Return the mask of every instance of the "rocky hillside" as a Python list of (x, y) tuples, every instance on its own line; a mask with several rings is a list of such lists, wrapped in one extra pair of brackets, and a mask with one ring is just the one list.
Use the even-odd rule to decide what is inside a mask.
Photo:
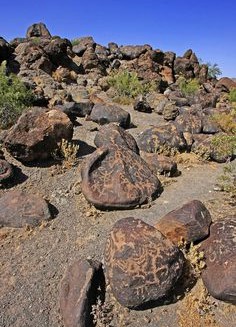
[(149, 45), (120, 46), (112, 42), (106, 47), (96, 43), (92, 37), (82, 37), (72, 41), (51, 35), (44, 23), (29, 26), (25, 38), (16, 38), (9, 43), (0, 37), (0, 226), (0, 239), (3, 260), (1, 264), (2, 276), (0, 311), (1, 326), (68, 327), (168, 326), (178, 327), (193, 326), (234, 327), (236, 292), (235, 270), (236, 264), (235, 222), (236, 170), (236, 82), (226, 77), (219, 80), (208, 76), (208, 66), (200, 64), (194, 52), (189, 48), (181, 58), (172, 52), (164, 52)]

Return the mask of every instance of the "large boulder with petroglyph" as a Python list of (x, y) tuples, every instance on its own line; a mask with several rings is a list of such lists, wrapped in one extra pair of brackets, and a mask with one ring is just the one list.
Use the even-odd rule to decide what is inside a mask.
[(221, 300), (231, 302), (236, 304), (236, 220), (234, 215), (233, 217), (227, 219), (218, 221), (213, 224), (210, 229), (210, 237), (203, 242), (201, 248), (204, 252), (206, 261), (206, 268), (202, 273), (202, 278), (205, 285), (210, 294), (214, 297)]
[(169, 240), (162, 235), (158, 230), (139, 219), (129, 218), (120, 219), (113, 227), (107, 240), (105, 252), (105, 265), (106, 275), (112, 291), (117, 300), (123, 305), (130, 308), (138, 308), (151, 302), (160, 300), (167, 296), (181, 275), (184, 261), (182, 252)]
[(132, 208), (152, 200), (161, 193), (161, 184), (157, 177), (154, 175), (140, 156), (128, 148), (121, 147), (116, 145), (99, 148), (87, 158), (83, 164), (81, 171), (82, 179), (82, 191), (86, 199), (97, 207), (103, 209), (125, 209)]
[(156, 153), (164, 149), (166, 150), (173, 149), (181, 151), (185, 150), (187, 148), (187, 144), (182, 132), (179, 131), (173, 123), (167, 123), (160, 126), (155, 126), (150, 128), (139, 134), (137, 141), (140, 150), (153, 153)]

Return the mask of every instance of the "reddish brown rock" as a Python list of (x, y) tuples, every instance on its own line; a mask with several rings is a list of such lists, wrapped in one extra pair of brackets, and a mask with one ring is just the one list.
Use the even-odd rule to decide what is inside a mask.
[(71, 140), (73, 133), (73, 125), (67, 115), (60, 111), (55, 109), (48, 111), (47, 109), (35, 107), (23, 113), (14, 126), (8, 132), (4, 140), (4, 145), (8, 151), (13, 156), (19, 160), (26, 162), (46, 159), (52, 155), (52, 154), (57, 148), (62, 139)]
[(60, 310), (65, 327), (90, 327), (94, 326), (91, 313), (92, 309), (92, 305), (96, 303), (99, 287), (104, 288), (104, 280), (101, 263), (97, 261), (87, 260), (83, 260), (79, 259), (70, 265), (64, 275), (60, 285)]
[(98, 149), (87, 158), (84, 163), (81, 170), (82, 180), (82, 191), (87, 200), (99, 208), (104, 209), (132, 208), (158, 196), (161, 192), (161, 184), (157, 177), (153, 175), (145, 162), (135, 153), (127, 148), (123, 148), (114, 145), (110, 147), (102, 147)]
[(202, 129), (202, 119), (201, 114), (193, 110), (189, 109), (182, 112), (175, 120), (175, 124), (179, 132), (188, 132), (194, 134), (201, 133)]
[(163, 155), (159, 155), (156, 153), (150, 153), (143, 151), (141, 151), (140, 155), (147, 163), (149, 167), (154, 174), (165, 174), (169, 176), (172, 176), (176, 174), (177, 172), (177, 164), (169, 157)]
[(187, 145), (182, 133), (177, 130), (176, 126), (172, 123), (167, 123), (160, 126), (151, 127), (143, 132), (138, 136), (137, 142), (140, 150), (148, 152), (156, 153), (160, 151), (163, 147), (172, 148), (176, 149), (180, 151), (185, 150)]
[(138, 154), (139, 150), (136, 142), (132, 135), (130, 134), (121, 127), (116, 125), (115, 123), (111, 123), (101, 127), (95, 137), (94, 142), (97, 147), (103, 147), (101, 146), (109, 147), (112, 145), (116, 145), (122, 147), (127, 148), (133, 151)]
[(236, 82), (233, 80), (227, 77), (222, 77), (224, 78), (220, 78), (218, 82), (216, 84), (216, 88), (221, 88), (222, 86), (229, 90), (235, 88), (236, 88)]
[(206, 260), (206, 267), (202, 274), (202, 278), (205, 285), (210, 294), (214, 297), (221, 300), (231, 302), (236, 304), (236, 237), (235, 239), (236, 231), (236, 221), (235, 217), (219, 221), (211, 225), (210, 232), (210, 237), (203, 242), (201, 248), (204, 252)]
[(121, 127), (126, 128), (128, 128), (130, 124), (130, 114), (118, 106), (114, 105), (99, 104), (95, 104), (93, 108), (89, 118), (93, 121), (98, 123), (102, 125), (107, 123), (114, 122), (118, 123)]
[(106, 243), (105, 258), (105, 263), (106, 275), (112, 291), (117, 300), (123, 305), (132, 308), (137, 308), (150, 302), (159, 300), (166, 296), (174, 286), (181, 274), (184, 260), (182, 253), (172, 242), (164, 237), (158, 230), (139, 219), (129, 218), (125, 218), (120, 220), (114, 225)]
[(200, 240), (209, 235), (209, 230), (211, 222), (211, 216), (209, 212), (202, 202), (194, 200), (187, 203), (180, 208), (174, 210), (169, 213), (160, 219), (155, 226), (159, 231), (177, 245), (181, 241), (185, 241), (188, 243), (194, 242)]
[(145, 100), (142, 96), (140, 97), (139, 98), (135, 100), (134, 105), (134, 110), (142, 112), (151, 113), (152, 111), (152, 109), (146, 100), (146, 98)]
[(15, 227), (17, 228), (27, 226), (36, 226), (43, 222), (51, 219), (51, 215), (46, 201), (38, 195), (34, 194), (28, 194), (23, 191), (14, 190), (6, 193), (0, 198), (0, 225), (10, 227)]

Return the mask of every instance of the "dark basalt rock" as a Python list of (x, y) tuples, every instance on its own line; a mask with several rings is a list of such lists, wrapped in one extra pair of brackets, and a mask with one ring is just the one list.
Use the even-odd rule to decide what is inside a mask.
[(94, 103), (86, 99), (85, 100), (78, 102), (67, 102), (62, 105), (59, 105), (55, 106), (55, 108), (60, 110), (66, 114), (72, 120), (70, 121), (75, 121), (77, 117), (84, 117), (88, 116), (91, 112), (94, 105)]
[(134, 110), (147, 113), (151, 113), (152, 111), (152, 109), (148, 103), (145, 99), (141, 97), (141, 98), (135, 100), (134, 105)]
[(126, 46), (121, 46), (119, 49), (122, 55), (123, 55), (123, 59), (130, 60), (132, 60), (139, 57), (146, 52), (148, 51), (146, 50), (150, 50), (152, 49), (151, 46), (147, 45), (138, 45), (134, 46), (132, 45), (128, 45)]
[(180, 208), (174, 210), (170, 212), (159, 220), (155, 227), (164, 235), (177, 245), (181, 241), (185, 241), (188, 243), (198, 241), (204, 238), (209, 234), (209, 230), (211, 222), (211, 216), (209, 212), (202, 202), (194, 200), (187, 203)]
[(202, 243), (201, 248), (204, 252), (206, 260), (206, 267), (202, 273), (202, 279), (207, 289), (212, 296), (218, 299), (236, 304), (236, 241), (235, 237), (236, 231), (236, 221), (235, 216), (224, 220), (218, 221), (211, 225), (210, 232), (210, 237)]
[(85, 260), (79, 259), (70, 265), (64, 275), (60, 285), (60, 310), (65, 327), (90, 327), (94, 326), (92, 314), (91, 316), (92, 309), (92, 305), (95, 305), (97, 300), (97, 296), (100, 295), (98, 289), (100, 288), (104, 293), (104, 278), (102, 269), (102, 265), (100, 262), (91, 260)]
[(115, 123), (110, 123), (110, 124), (102, 126), (99, 130), (95, 137), (94, 142), (94, 143), (97, 147), (101, 147), (104, 146), (109, 148), (110, 146), (115, 145), (119, 146), (120, 147), (127, 148), (138, 154), (139, 154), (139, 150), (136, 142), (132, 135), (131, 135), (121, 127), (116, 125)]
[(97, 207), (103, 209), (128, 209), (144, 203), (158, 196), (161, 192), (161, 184), (157, 177), (153, 175), (145, 162), (135, 153), (127, 148), (125, 148), (113, 145), (109, 147), (102, 147), (98, 149), (87, 158), (83, 164), (81, 171), (82, 179), (82, 191), (86, 199)]
[(160, 300), (164, 297), (166, 297), (175, 284), (182, 272), (183, 264), (184, 260), (182, 252), (169, 240), (164, 237), (158, 230), (139, 219), (129, 217), (120, 220), (114, 225), (106, 243), (105, 256), (105, 267), (106, 275), (112, 291), (117, 300), (123, 305), (130, 308), (138, 308), (151, 302)]
[(51, 215), (47, 203), (44, 199), (39, 196), (35, 194), (28, 194), (23, 191), (14, 190), (6, 192), (0, 199), (0, 225), (10, 227), (14, 227), (18, 228), (27, 226), (31, 226), (35, 227), (44, 221), (51, 220)]
[(202, 132), (202, 119), (201, 115), (195, 112), (194, 110), (188, 109), (189, 110), (184, 110), (175, 120), (175, 124), (177, 128), (180, 132), (189, 132), (193, 134), (197, 134)]
[(43, 160), (49, 158), (56, 149), (58, 149), (58, 143), (60, 143), (62, 139), (71, 140), (73, 133), (73, 125), (66, 114), (58, 110), (51, 110), (35, 107), (22, 114), (15, 125), (9, 130), (4, 139), (4, 146), (9, 153), (20, 161), (29, 162), (35, 160)]
[(165, 120), (173, 120), (179, 115), (179, 111), (178, 107), (174, 104), (170, 102), (166, 103), (165, 105), (162, 113)]
[(137, 143), (140, 150), (153, 153), (160, 151), (163, 146), (170, 148), (174, 148), (181, 151), (186, 149), (187, 145), (182, 133), (177, 130), (176, 126), (172, 123), (168, 123), (163, 125), (149, 128), (143, 132), (138, 136)]
[(0, 159), (0, 184), (3, 181), (7, 180), (7, 179), (13, 175), (13, 170), (11, 164), (6, 161), (7, 160)]
[(141, 150), (140, 156), (147, 162), (148, 166), (154, 174), (164, 174), (169, 176), (173, 176), (178, 172), (177, 168), (177, 164), (169, 157), (155, 153), (150, 153), (142, 151)]
[(130, 114), (121, 108), (115, 105), (95, 104), (93, 108), (89, 118), (93, 121), (98, 123), (102, 125), (107, 124), (111, 122), (115, 122), (119, 124), (120, 126), (124, 128), (128, 128), (130, 124)]

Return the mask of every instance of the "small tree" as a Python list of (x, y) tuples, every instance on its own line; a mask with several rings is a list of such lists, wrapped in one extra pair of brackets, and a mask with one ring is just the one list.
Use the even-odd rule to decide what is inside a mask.
[(207, 62), (206, 64), (208, 67), (208, 77), (211, 78), (216, 78), (220, 76), (221, 74), (222, 76), (222, 72), (218, 65), (219, 64), (214, 63), (214, 64), (209, 63), (211, 62)]

